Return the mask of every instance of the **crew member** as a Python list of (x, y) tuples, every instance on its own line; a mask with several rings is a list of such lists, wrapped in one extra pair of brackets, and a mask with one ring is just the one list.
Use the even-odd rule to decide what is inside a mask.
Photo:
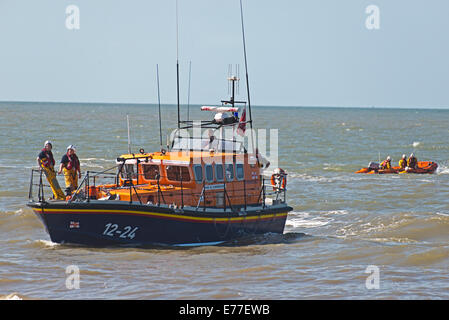
[(39, 167), (45, 170), (46, 169), (49, 171), (53, 171), (54, 173), (54, 169), (55, 161), (52, 152), (52, 143), (49, 141), (45, 141), (44, 146), (44, 147), (41, 151), (38, 156), (37, 161)]
[(66, 188), (66, 195), (69, 196), (78, 188), (78, 178), (81, 178), (80, 162), (76, 154), (76, 148), (72, 145), (67, 146), (67, 153), (62, 157), (59, 169), (58, 174), (64, 173)]
[(271, 183), (273, 187), (274, 190), (277, 191), (285, 190), (286, 186), (287, 173), (282, 169), (280, 168), (276, 168), (271, 178)]
[(44, 173), (49, 183), (55, 198), (59, 200), (63, 200), (65, 199), (63, 191), (62, 191), (56, 178), (56, 173), (54, 168), (55, 162), (52, 151), (52, 144), (49, 140), (44, 143), (44, 147), (41, 151), (38, 156), (37, 161), (39, 167)]
[(417, 169), (418, 166), (418, 162), (416, 157), (415, 157), (414, 153), (411, 153), (411, 154), (407, 161), (407, 166), (412, 169)]
[(405, 154), (403, 154), (401, 160), (399, 162), (399, 166), (401, 169), (405, 169), (407, 166), (407, 158)]
[(391, 159), (389, 155), (380, 165), (381, 169), (391, 169)]

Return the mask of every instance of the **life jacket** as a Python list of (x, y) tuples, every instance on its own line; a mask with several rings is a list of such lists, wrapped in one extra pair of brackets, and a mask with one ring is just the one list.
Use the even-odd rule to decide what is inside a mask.
[(407, 165), (407, 163), (406, 159), (401, 159), (399, 162), (399, 166), (404, 169)]
[(408, 167), (412, 168), (416, 168), (417, 166), (417, 161), (416, 157), (412, 157), (410, 158), (409, 158), (407, 163)]
[(69, 160), (69, 161), (66, 166), (67, 169), (70, 170), (73, 168), (76, 170), (79, 170), (80, 168), (80, 163), (78, 157), (74, 153), (71, 157), (67, 152), (67, 156)]
[(282, 175), (278, 175), (274, 174), (271, 177), (271, 183), (273, 187), (273, 190), (285, 190), (287, 179), (286, 175), (280, 174)]
[(54, 161), (53, 155), (51, 151), (47, 151), (44, 147), (41, 151), (45, 154), (45, 158), (40, 159), (42, 166), (47, 167), (54, 167), (55, 163), (55, 159)]
[(387, 160), (385, 160), (381, 163), (381, 167), (385, 169), (390, 169), (391, 167), (391, 162)]

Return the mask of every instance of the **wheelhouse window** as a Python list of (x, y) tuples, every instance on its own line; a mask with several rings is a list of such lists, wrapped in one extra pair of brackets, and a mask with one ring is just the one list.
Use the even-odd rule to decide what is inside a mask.
[(159, 166), (157, 165), (153, 165), (143, 164), (142, 166), (143, 168), (144, 178), (148, 180), (156, 180), (158, 179), (159, 171)]
[(225, 164), (225, 176), (227, 181), (231, 181), (234, 180), (234, 168), (233, 164)]
[(244, 165), (242, 164), (236, 164), (236, 176), (238, 180), (243, 180), (244, 178)]
[(209, 182), (213, 182), (213, 169), (212, 165), (208, 164), (206, 165), (205, 166), (205, 171), (206, 181)]
[(181, 177), (183, 182), (187, 182), (191, 180), (189, 171), (187, 167), (181, 166), (167, 166), (166, 168), (167, 176), (168, 180), (175, 181), (181, 181)]
[(215, 164), (215, 173), (216, 181), (222, 182), (223, 180), (224, 182), (223, 165), (221, 164)]
[(125, 164), (122, 168), (120, 172), (121, 178), (125, 180), (128, 179), (128, 180), (137, 178), (137, 174), (136, 165), (134, 164)]
[(193, 170), (194, 168), (195, 181), (198, 183), (202, 183), (203, 179), (203, 173), (202, 166), (200, 165), (194, 165)]

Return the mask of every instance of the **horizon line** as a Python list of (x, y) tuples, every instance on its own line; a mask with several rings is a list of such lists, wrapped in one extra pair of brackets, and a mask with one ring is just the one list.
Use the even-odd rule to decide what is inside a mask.
[[(337, 105), (252, 105), (253, 107), (292, 108), (330, 108), (373, 109), (400, 109), (423, 110), (449, 110), (449, 106), (431, 106), (427, 107), (423, 106), (389, 106), (385, 105), (381, 106), (377, 105), (345, 106)], [(38, 103), (56, 104), (60, 103), (67, 104), (93, 104), (116, 105), (153, 105), (158, 106), (157, 102), (152, 103), (148, 102), (109, 102), (87, 101), (78, 102), (74, 101), (46, 101), (42, 100), (38, 101), (24, 100), (0, 100), (0, 103), (25, 103), (29, 104), (33, 103), (40, 104)], [(161, 105), (177, 107), (177, 103), (164, 103)], [(190, 103), (191, 106), (199, 106), (208, 105), (208, 103), (201, 104), (193, 103), (195, 104)]]

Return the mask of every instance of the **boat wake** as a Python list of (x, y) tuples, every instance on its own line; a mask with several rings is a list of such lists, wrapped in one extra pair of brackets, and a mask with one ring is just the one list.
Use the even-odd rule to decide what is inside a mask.
[(59, 244), (54, 242), (53, 242), (49, 240), (38, 239), (40, 240), (34, 240), (33, 244), (39, 247), (48, 248), (55, 248), (62, 245)]
[(228, 242), (218, 245), (221, 246), (237, 246), (260, 245), (284, 244), (294, 243), (312, 237), (312, 236), (305, 233), (295, 232), (285, 232), (284, 234), (270, 233), (260, 234), (254, 235), (250, 235)]
[(439, 164), (439, 168), (438, 166), (436, 173), (437, 175), (444, 174), (449, 174), (449, 165), (446, 163), (442, 164)]
[(330, 223), (335, 220), (332, 216), (339, 215), (344, 215), (348, 214), (348, 210), (333, 210), (331, 211), (304, 212), (297, 212), (293, 211), (289, 213), (288, 218), (286, 222), (286, 227), (295, 229), (298, 228), (316, 228), (328, 225)]

